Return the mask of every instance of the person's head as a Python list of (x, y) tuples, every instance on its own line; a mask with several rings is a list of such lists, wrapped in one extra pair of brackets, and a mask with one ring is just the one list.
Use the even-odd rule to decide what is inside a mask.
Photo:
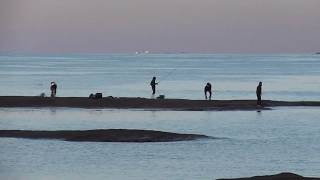
[(153, 80), (157, 79), (155, 78), (157, 77), (153, 77)]
[(262, 82), (259, 82), (259, 86), (262, 86)]
[(208, 81), (206, 85), (209, 86), (211, 85)]

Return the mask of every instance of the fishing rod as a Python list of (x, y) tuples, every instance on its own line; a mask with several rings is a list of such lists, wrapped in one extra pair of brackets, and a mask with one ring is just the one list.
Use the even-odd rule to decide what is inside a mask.
[[(159, 83), (164, 81), (173, 74), (173, 72), (177, 70), (177, 68), (175, 68), (173, 69), (164, 76), (161, 80), (162, 81), (158, 81), (157, 84), (159, 84)], [(161, 94), (161, 90), (160, 92), (157, 88), (157, 92), (160, 94)], [(163, 94), (158, 97), (163, 96), (164, 99), (164, 95)]]
[(169, 76), (173, 74), (173, 72), (177, 70), (177, 68), (175, 68), (172, 70), (163, 77), (162, 80), (157, 82), (158, 83), (162, 82), (168, 78)]

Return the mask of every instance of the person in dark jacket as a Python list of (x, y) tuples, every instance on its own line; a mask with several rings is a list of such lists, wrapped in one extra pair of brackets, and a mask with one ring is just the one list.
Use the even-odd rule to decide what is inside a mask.
[(50, 91), (51, 89), (51, 97), (55, 97), (56, 96), (57, 84), (55, 82), (51, 82)]
[(151, 82), (150, 83), (152, 90), (152, 95), (154, 95), (156, 91), (156, 85), (158, 85), (158, 83), (156, 83), (156, 77), (153, 77)]
[(261, 107), (262, 103), (261, 97), (262, 93), (262, 82), (259, 82), (259, 84), (256, 89), (257, 101), (257, 105), (260, 105)]
[(205, 97), (206, 101), (208, 99), (207, 94), (208, 92), (209, 94), (209, 100), (211, 100), (212, 92), (212, 85), (208, 82), (205, 87), (204, 89)]

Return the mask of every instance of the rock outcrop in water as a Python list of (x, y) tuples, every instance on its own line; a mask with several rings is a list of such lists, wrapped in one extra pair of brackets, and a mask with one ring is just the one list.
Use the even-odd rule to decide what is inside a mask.
[(0, 96), (0, 107), (64, 107), (87, 108), (115, 108), (128, 109), (132, 108), (136, 109), (171, 110), (199, 111), (208, 110), (253, 110), (270, 109), (271, 107), (282, 106), (320, 106), (320, 101), (297, 101), (293, 102), (285, 101), (279, 101), (263, 100), (263, 107), (257, 106), (256, 100), (214, 100), (210, 101), (202, 100), (174, 99), (158, 99), (136, 98), (119, 98), (109, 97), (98, 99), (91, 99), (84, 97), (57, 97), (53, 98), (47, 97), (18, 96)]
[(271, 175), (261, 176), (257, 176), (245, 178), (226, 179), (217, 179), (220, 180), (320, 180), (320, 178), (308, 177), (304, 177), (296, 174), (290, 173), (279, 173), (281, 174)]
[(49, 131), (40, 131), (18, 130), (0, 130), (0, 137), (22, 138), (37, 139), (55, 139), (69, 141), (81, 141), (104, 142), (162, 142), (181, 141), (194, 140), (204, 138), (211, 138), (205, 135), (191, 134), (182, 134), (166, 132), (149, 130), (117, 129), (98, 129), (96, 130), (71, 130)]

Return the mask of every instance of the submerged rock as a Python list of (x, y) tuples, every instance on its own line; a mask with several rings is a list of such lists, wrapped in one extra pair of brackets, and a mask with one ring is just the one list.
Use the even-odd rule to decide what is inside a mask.
[(149, 130), (119, 129), (98, 129), (96, 130), (71, 130), (49, 131), (40, 131), (18, 130), (0, 130), (0, 137), (24, 138), (35, 139), (56, 139), (68, 141), (81, 141), (104, 142), (162, 142), (181, 141), (194, 140), (204, 138), (211, 138), (205, 135), (191, 134), (182, 134), (166, 132)]
[(320, 180), (320, 178), (306, 177), (301, 176), (293, 173), (279, 173), (281, 174), (271, 175), (261, 176), (257, 176), (245, 178), (226, 179), (217, 179), (220, 180)]

